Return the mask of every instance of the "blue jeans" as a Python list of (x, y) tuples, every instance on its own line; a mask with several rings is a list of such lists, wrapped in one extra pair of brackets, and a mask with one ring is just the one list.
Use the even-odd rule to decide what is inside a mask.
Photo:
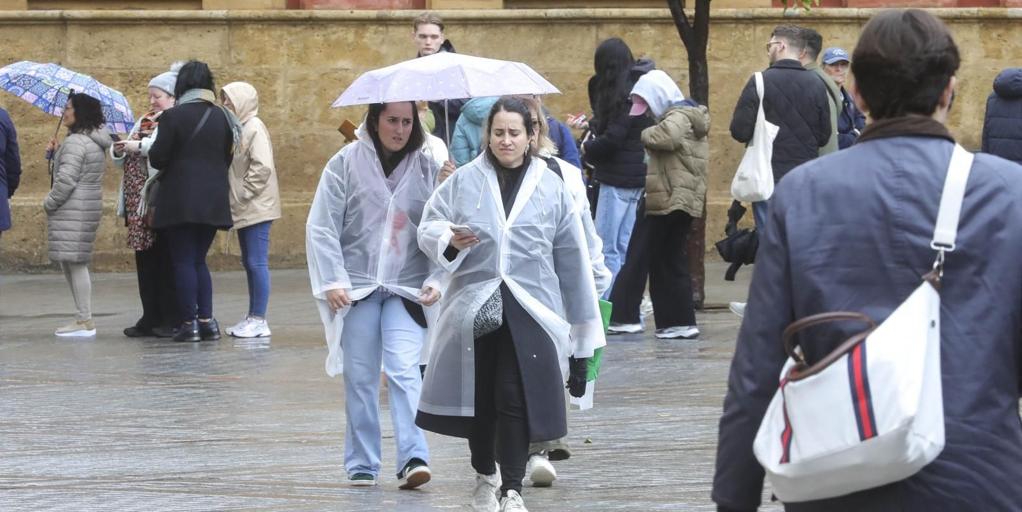
[(245, 227), (238, 230), (238, 236), (241, 248), (242, 263), (246, 272), (249, 295), (249, 306), (248, 315), (254, 317), (265, 318), (270, 290), (270, 276), (268, 264), (268, 257), (271, 221), (261, 223)]
[(753, 202), (752, 205), (755, 223), (757, 230), (762, 237), (762, 232), (766, 227), (768, 216), (768, 201), (760, 201), (758, 202)]
[(164, 231), (169, 247), (171, 264), (173, 268), (178, 304), (179, 322), (187, 322), (197, 318), (206, 319), (212, 318), (212, 282), (206, 260), (207, 253), (215, 237), (217, 229), (213, 226), (196, 224), (186, 224), (169, 227)]
[(381, 437), (379, 395), (381, 361), (386, 377), (394, 436), (397, 447), (397, 470), (402, 469), (413, 457), (428, 462), (428, 449), (424, 433), (414, 424), (422, 384), (419, 362), (426, 331), (416, 323), (406, 310), (401, 298), (380, 289), (353, 305), (345, 317), (341, 341), (343, 353), (346, 425), (345, 448), (345, 467), (349, 475), (362, 472), (378, 475), (381, 467)]
[(612, 285), (605, 291), (603, 299), (609, 298), (610, 292), (613, 288), (613, 282), (624, 262), (635, 219), (637, 205), (644, 192), (644, 188), (622, 188), (610, 186), (604, 183), (600, 185), (595, 218), (595, 228), (597, 233), (603, 241), (603, 252), (606, 265), (612, 275)]

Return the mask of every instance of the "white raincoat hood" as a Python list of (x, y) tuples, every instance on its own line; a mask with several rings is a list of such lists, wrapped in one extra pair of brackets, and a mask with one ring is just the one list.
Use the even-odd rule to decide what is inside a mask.
[(258, 114), (259, 103), (257, 91), (253, 86), (245, 82), (233, 82), (226, 85), (222, 88), (223, 93), (228, 97), (234, 106), (234, 110), (239, 122), (243, 125)]
[(661, 70), (653, 70), (641, 76), (632, 89), (631, 94), (637, 95), (644, 99), (657, 119), (661, 118), (672, 104), (683, 101), (685, 97), (678, 86), (671, 77)]

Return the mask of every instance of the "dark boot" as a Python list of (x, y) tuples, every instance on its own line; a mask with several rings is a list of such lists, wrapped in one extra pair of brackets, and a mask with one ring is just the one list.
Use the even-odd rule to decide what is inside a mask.
[(194, 319), (193, 320), (187, 321), (181, 324), (176, 331), (173, 340), (179, 342), (198, 342), (202, 340), (200, 333), (199, 322)]
[(153, 332), (151, 328), (139, 322), (134, 325), (130, 327), (124, 329), (123, 333), (127, 337), (133, 338), (140, 337), (149, 337), (153, 336)]
[(219, 340), (221, 336), (220, 330), (215, 317), (207, 322), (198, 322), (200, 336), (203, 341), (212, 341)]

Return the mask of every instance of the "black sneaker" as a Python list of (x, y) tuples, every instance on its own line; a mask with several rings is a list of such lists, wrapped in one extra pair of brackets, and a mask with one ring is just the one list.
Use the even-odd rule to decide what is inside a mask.
[(401, 472), (397, 475), (402, 482), (398, 489), (408, 490), (417, 488), (431, 480), (431, 472), (426, 463), (420, 459), (416, 458), (412, 458), (404, 467)]
[(142, 326), (136, 324), (123, 330), (123, 334), (127, 337), (133, 338), (142, 337), (151, 337), (154, 335), (152, 329), (148, 327)]
[(190, 320), (180, 325), (175, 331), (173, 339), (176, 342), (198, 342), (202, 339), (200, 335), (198, 322), (195, 320)]
[(349, 483), (354, 486), (376, 486), (376, 477), (369, 473), (360, 472), (349, 476)]
[(206, 322), (199, 321), (198, 323), (200, 336), (202, 341), (213, 341), (221, 339), (221, 333), (216, 319), (211, 319)]

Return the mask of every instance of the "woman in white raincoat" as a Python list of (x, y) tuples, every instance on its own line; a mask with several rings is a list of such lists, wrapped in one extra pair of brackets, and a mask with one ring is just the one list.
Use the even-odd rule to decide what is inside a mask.
[[(431, 353), (416, 421), (419, 426), (438, 433), (468, 438), (473, 466), (477, 473), (473, 505), (476, 510), (525, 510), (520, 494), (530, 441), (555, 440), (567, 434), (563, 391), (569, 356), (579, 359), (569, 380), (573, 395), (582, 395), (585, 387), (585, 359), (605, 344), (590, 260), (577, 204), (560, 177), (546, 167), (545, 161), (529, 156), (535, 133), (527, 106), (520, 100), (504, 97), (495, 104), (487, 122), (487, 150), (440, 185), (427, 204), (419, 230), (419, 247), (451, 275), (436, 325), (431, 328)], [(495, 457), (500, 461), (500, 474), (496, 474)]]
[(416, 232), (425, 203), (436, 185), (438, 165), (420, 150), (425, 137), (412, 102), (371, 105), (357, 141), (341, 149), (325, 166), (306, 225), (307, 258), (312, 287), (324, 325), (329, 350), (325, 369), (330, 376), (344, 372), (347, 427), (345, 438), (345, 466), (352, 485), (375, 485), (380, 471), (381, 435), (379, 417), (379, 376), (381, 364), (387, 379), (397, 450), (397, 467), (402, 490), (418, 487), (430, 479), (426, 439), (413, 422), (422, 384), (419, 364), (426, 333), (422, 306), (432, 305), (440, 296), (440, 283), (430, 280), (431, 262), (417, 247)]

